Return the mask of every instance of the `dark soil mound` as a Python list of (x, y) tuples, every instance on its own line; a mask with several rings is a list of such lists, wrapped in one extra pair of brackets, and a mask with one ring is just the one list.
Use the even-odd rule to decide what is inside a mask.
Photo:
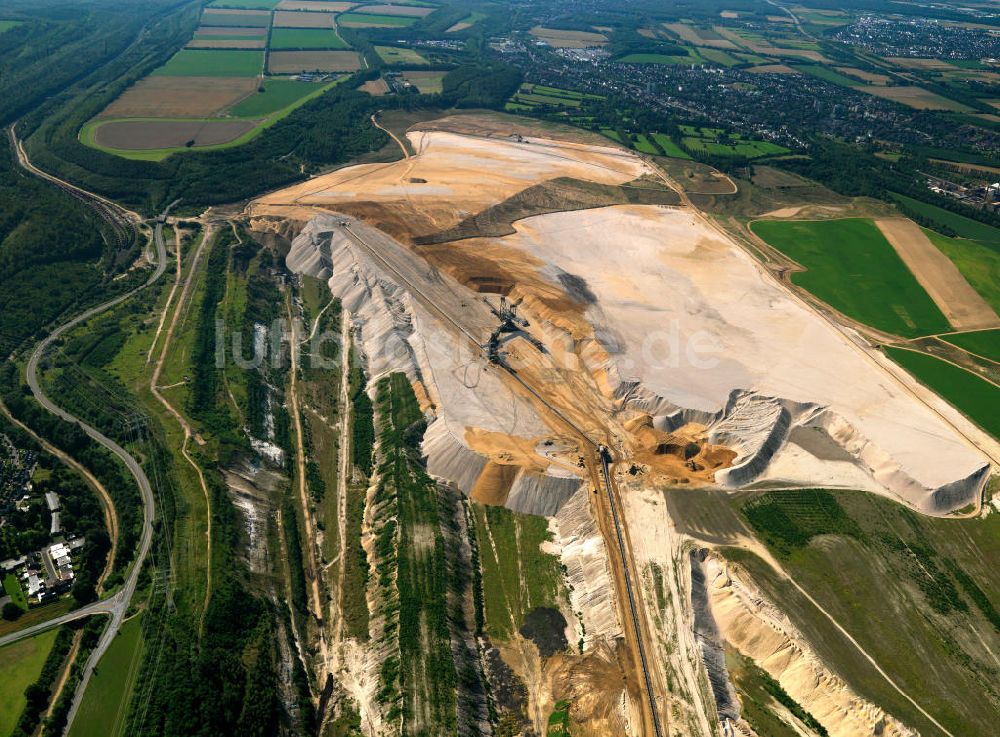
[(567, 623), (562, 614), (556, 609), (541, 607), (530, 612), (525, 618), (524, 624), (519, 631), (522, 636), (534, 642), (543, 657), (549, 657), (567, 648), (568, 644), (565, 634)]

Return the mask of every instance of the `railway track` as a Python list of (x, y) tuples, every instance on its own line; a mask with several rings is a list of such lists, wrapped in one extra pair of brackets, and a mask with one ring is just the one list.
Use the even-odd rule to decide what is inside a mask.
[[(659, 714), (656, 707), (657, 699), (644, 643), (641, 615), (630, 569), (630, 558), (616, 499), (616, 495), (609, 466), (614, 460), (608, 447), (594, 440), (570, 418), (546, 399), (523, 379), (514, 369), (500, 361), (500, 366), (551, 413), (583, 440), (599, 458), (604, 488), (610, 511), (619, 554), (631, 624), (641, 667), (641, 674), (653, 731), (652, 737), (664, 737)], [(490, 360), (489, 353), (476, 336), (451, 316), (372, 246), (352, 230), (348, 220), (343, 220), (342, 227), (356, 243), (411, 290), (423, 303), (470, 340), (485, 359)]]
[(77, 187), (34, 166), (28, 157), (22, 142), (16, 135), (16, 122), (8, 126), (8, 135), (19, 165), (29, 173), (54, 185), (90, 208), (108, 227), (104, 235), (107, 242), (119, 251), (127, 250), (138, 240), (138, 224), (141, 220), (138, 215), (105, 198)]

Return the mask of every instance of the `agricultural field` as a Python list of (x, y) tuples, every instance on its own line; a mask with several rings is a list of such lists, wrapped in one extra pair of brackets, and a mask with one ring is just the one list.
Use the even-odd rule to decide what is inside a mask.
[(688, 55), (670, 55), (654, 53), (634, 53), (628, 54), (617, 59), (619, 63), (644, 64), (677, 65), (691, 65), (703, 63), (704, 60), (693, 49), (688, 51)]
[(378, 55), (386, 64), (393, 65), (425, 65), (429, 63), (426, 58), (416, 51), (412, 49), (387, 46), (375, 46), (375, 50)]
[(428, 15), (437, 8), (418, 5), (374, 4), (372, 5), (363, 5), (354, 9), (354, 13), (363, 14), (397, 16), (422, 17)]
[(661, 152), (654, 143), (649, 140), (645, 134), (637, 134), (633, 143), (633, 147), (639, 152), (652, 155), (657, 155)]
[(679, 127), (683, 135), (683, 143), (686, 148), (696, 151), (701, 151), (709, 155), (756, 158), (788, 153), (789, 149), (773, 143), (742, 138), (742, 134), (726, 134), (721, 129), (703, 128), (683, 125)]
[[(359, 60), (334, 31), (333, 13), (279, 10), (274, 13), (278, 26), (268, 35), (272, 12), (258, 8), (272, 8), (278, 3), (240, 5), (240, 0), (233, 4), (217, 3), (203, 11), (201, 24), (189, 44), (145, 78), (133, 85), (81, 129), (79, 136), (83, 144), (128, 158), (157, 162), (177, 152), (223, 148), (243, 144), (301, 104), (333, 86), (265, 78), (264, 59), (270, 59), (270, 74), (351, 71), (359, 69)], [(325, 10), (335, 11), (344, 3), (323, 3)]]
[(137, 615), (127, 621), (98, 665), (84, 695), (78, 714), (67, 737), (122, 737), (128, 705), (138, 676), (144, 650), (142, 631), (142, 615)]
[(585, 48), (606, 45), (607, 39), (603, 34), (583, 31), (563, 30), (546, 28), (541, 26), (536, 26), (530, 30), (530, 34), (539, 40), (543, 41), (553, 48)]
[(942, 339), (967, 351), (1000, 363), (1000, 330), (994, 329), (942, 336)]
[(202, 26), (243, 27), (267, 28), (270, 24), (271, 14), (266, 11), (249, 11), (218, 9), (206, 9), (203, 14), (201, 22)]
[(300, 49), (304, 50), (343, 49), (348, 48), (347, 44), (332, 30), (288, 28), (274, 28), (271, 33), (270, 46), (271, 50), (281, 50)]
[(539, 607), (558, 608), (562, 591), (562, 574), (558, 557), (541, 551), (540, 546), (550, 538), (546, 518), (514, 513), (502, 507), (474, 504), (472, 508), (483, 575), (483, 591), (487, 632), (493, 639), (506, 640), (521, 628), (528, 613)]
[(357, 53), (345, 50), (335, 51), (278, 51), (269, 53), (269, 71), (273, 74), (292, 74), (311, 71), (326, 72), (353, 72), (361, 68), (361, 63)]
[(0, 648), (0, 735), (11, 735), (26, 703), (24, 692), (27, 687), (36, 681), (58, 634), (58, 627), (43, 633)]
[(981, 295), (997, 314), (1000, 314), (1000, 246), (995, 246), (964, 238), (951, 238), (925, 228), (925, 232), (933, 244), (953, 262), (972, 287)]
[(446, 72), (422, 71), (407, 71), (402, 74), (403, 78), (416, 86), (419, 92), (425, 94), (440, 94), (442, 90), (442, 83)]
[(507, 103), (507, 110), (522, 110), (542, 106), (553, 106), (574, 109), (579, 108), (587, 100), (597, 101), (603, 99), (601, 96), (535, 84), (523, 84)]
[(278, 5), (281, 0), (212, 0), (207, 7), (212, 8), (241, 9), (271, 9)]
[(1000, 388), (978, 376), (947, 362), (926, 354), (904, 349), (887, 347), (885, 352), (919, 381), (942, 397), (994, 437), (1000, 440)]
[(254, 94), (260, 82), (254, 77), (178, 77), (150, 76), (138, 82), (108, 106), (100, 115), (100, 119), (133, 118), (207, 117), (218, 114)]
[(477, 11), (472, 13), (454, 24), (447, 29), (446, 30), (447, 33), (454, 33), (465, 30), (472, 27), (474, 25), (487, 17), (485, 14)]
[(670, 137), (665, 134), (659, 133), (651, 133), (650, 136), (659, 146), (667, 157), (671, 157), (685, 159), (691, 159), (690, 155), (678, 146)]
[(224, 38), (210, 38), (192, 39), (184, 48), (193, 49), (264, 49), (266, 41), (263, 37), (255, 38), (246, 38), (226, 37)]
[(12, 29), (22, 25), (22, 23), (18, 21), (6, 20), (0, 20), (0, 33), (4, 33)]
[(883, 235), (871, 221), (862, 218), (824, 221), (756, 221), (751, 224), (752, 231), (770, 245), (801, 264), (807, 270), (792, 274), (793, 282), (849, 317), (874, 328), (904, 337), (950, 332), (951, 326)]
[(364, 14), (356, 12), (348, 12), (337, 16), (337, 24), (345, 27), (364, 28), (368, 27), (377, 28), (407, 27), (418, 21), (417, 17), (390, 15)]
[(230, 113), (234, 116), (244, 118), (253, 118), (265, 116), (272, 114), (301, 101), (305, 98), (326, 88), (312, 83), (280, 78), (266, 78), (263, 85), (263, 92), (256, 92), (231, 109)]
[(278, 11), (291, 10), (313, 11), (339, 13), (344, 12), (356, 6), (356, 2), (345, 2), (321, 0), (282, 0), (277, 6)]
[(917, 86), (891, 86), (881, 87), (865, 87), (863, 91), (876, 96), (891, 100), (916, 109), (943, 110), (958, 112), (971, 112), (971, 109), (967, 106)]
[(164, 65), (153, 72), (151, 76), (172, 77), (196, 76), (209, 77), (256, 77), (261, 74), (264, 60), (263, 52), (246, 50), (207, 50), (183, 49), (176, 54)]
[(335, 13), (313, 12), (301, 12), (280, 10), (274, 13), (273, 28), (316, 28), (333, 29)]
[(256, 125), (255, 121), (232, 120), (156, 119), (109, 120), (91, 129), (85, 128), (81, 135), (82, 139), (97, 148), (119, 151), (158, 151), (183, 147), (210, 147), (228, 143), (253, 130)]

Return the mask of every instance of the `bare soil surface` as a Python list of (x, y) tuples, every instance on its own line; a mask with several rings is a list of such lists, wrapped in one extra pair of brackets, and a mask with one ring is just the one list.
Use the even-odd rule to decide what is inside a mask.
[(356, 71), (361, 68), (361, 63), (357, 52), (343, 51), (272, 51), (269, 55), (268, 63), (270, 72), (278, 74), (314, 71), (327, 72), (345, 72)]
[[(101, 118), (210, 117), (252, 95), (257, 89), (259, 82), (256, 78), (200, 77), (173, 77), (149, 76), (135, 84), (108, 106), (101, 114)], [(254, 42), (240, 41), (234, 43), (249, 44)], [(203, 43), (197, 39), (191, 43)]]
[(95, 133), (95, 139), (98, 145), (121, 150), (154, 150), (167, 148), (182, 147), (193, 141), (193, 146), (217, 145), (230, 142), (254, 128), (256, 121), (237, 120), (225, 121), (112, 121), (99, 126)]
[(944, 315), (956, 330), (975, 330), (1000, 326), (1000, 319), (981, 295), (972, 288), (951, 260), (932, 244), (922, 229), (913, 221), (903, 218), (877, 219), (876, 224)]

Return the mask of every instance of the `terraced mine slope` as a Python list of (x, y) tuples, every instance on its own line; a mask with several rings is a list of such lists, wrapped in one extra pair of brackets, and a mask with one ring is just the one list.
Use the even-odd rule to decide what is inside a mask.
[[(551, 714), (575, 735), (708, 733), (719, 720), (741, 719), (724, 705), (705, 672), (692, 621), (690, 543), (663, 502), (663, 489), (674, 487), (693, 495), (758, 486), (863, 488), (926, 514), (944, 515), (978, 501), (999, 451), (994, 441), (854, 334), (831, 323), (766, 274), (742, 249), (681, 200), (668, 176), (631, 153), (576, 134), (529, 128), (506, 117), (456, 116), (408, 130), (405, 157), (395, 163), (352, 166), (263, 197), (246, 209), (252, 228), (290, 243), (286, 264), (295, 273), (324, 282), (338, 301), (363, 368), (379, 431), (361, 530), (370, 578), (365, 586), (370, 639), (329, 632), (335, 664), (363, 719), (380, 733), (419, 734), (428, 725), (508, 723), (544, 732)], [(878, 721), (880, 710), (863, 683), (844, 683), (838, 721), (817, 705), (808, 712), (833, 734)], [(447, 590), (449, 613), (407, 603), (407, 592)], [(470, 685), (452, 705), (438, 687), (453, 678)], [(548, 517), (546, 534), (509, 514)], [(736, 523), (736, 543), (761, 551), (750, 532)], [(892, 734), (911, 734), (895, 716), (883, 720)], [(537, 584), (511, 591), (528, 567)], [(761, 655), (736, 642), (731, 644), (752, 661)], [(708, 607), (725, 602), (715, 594), (701, 597)], [(481, 504), (508, 508), (497, 515)]]

